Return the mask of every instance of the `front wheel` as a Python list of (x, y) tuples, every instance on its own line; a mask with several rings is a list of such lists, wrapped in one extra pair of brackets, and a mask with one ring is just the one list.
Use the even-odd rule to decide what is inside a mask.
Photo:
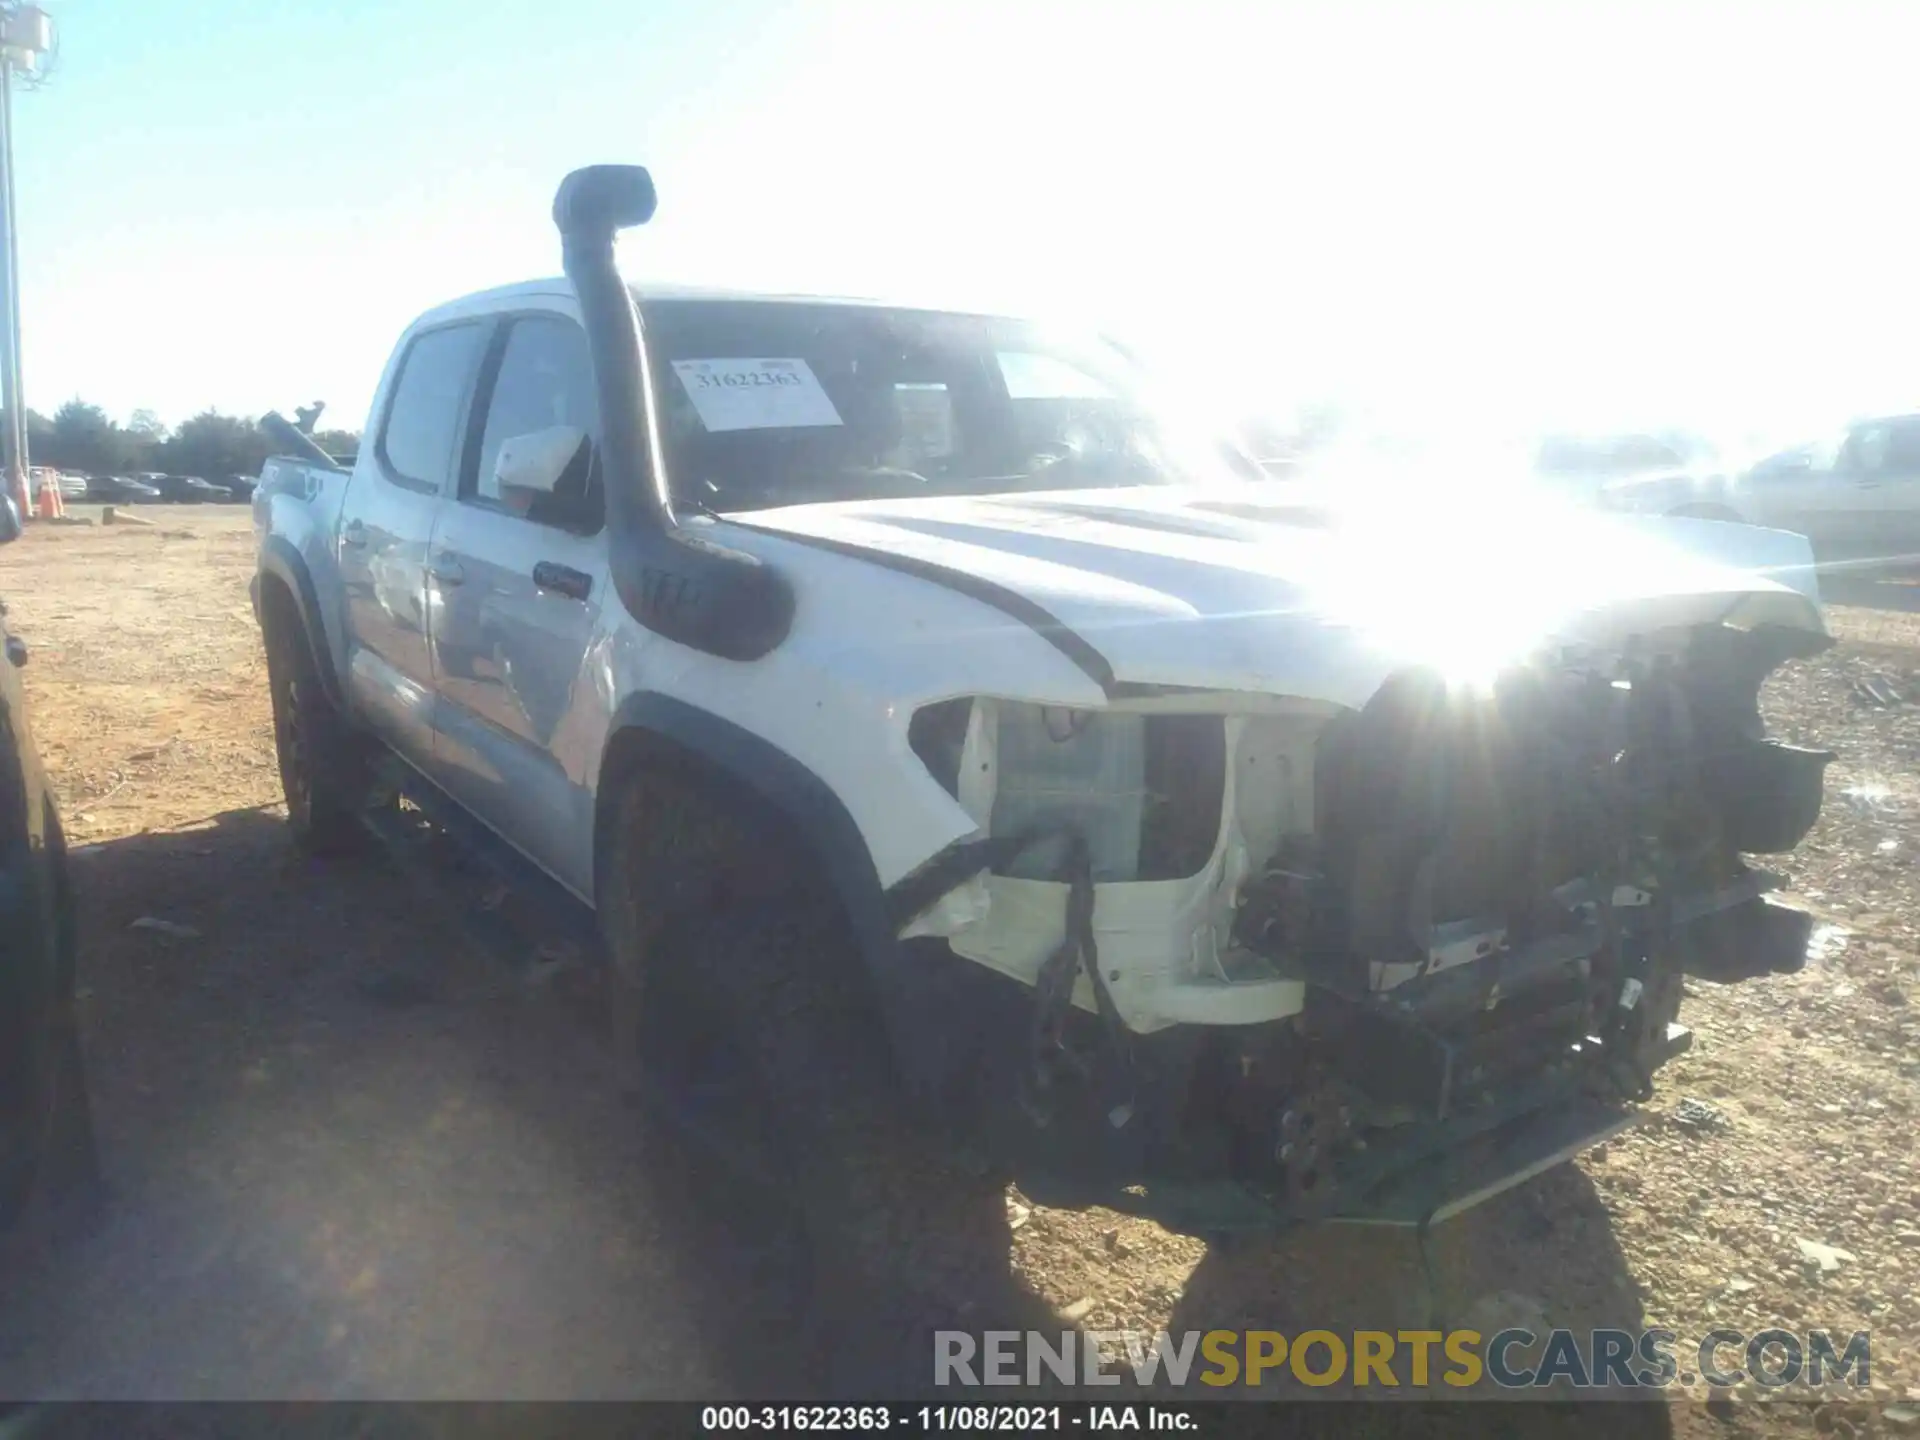
[(606, 910), (612, 959), (637, 1014), (622, 1043), (635, 1044), (637, 1077), (732, 1162), (779, 1213), (776, 1225), (758, 1222), (762, 1242), (771, 1228), (787, 1232), (776, 1303), (811, 1343), (802, 1363), (833, 1394), (859, 1395), (911, 1386), (930, 1375), (935, 1329), (961, 1327), (1001, 1309), (1012, 1287), (1004, 1184), (968, 1172), (902, 1105), (885, 1029), (831, 892), (821, 883), (782, 884), (779, 874), (791, 853), (776, 832), (697, 802), (695, 789), (657, 779), (643, 788), (655, 803), (622, 806)]
[(738, 1100), (709, 1112), (735, 1118), (728, 1135), (771, 1194), (781, 1197), (795, 1242), (789, 1275), (798, 1325), (813, 1338), (808, 1364), (830, 1394), (852, 1396), (910, 1388), (930, 1375), (936, 1334), (1003, 1311), (1012, 1287), (1005, 1185), (963, 1167), (902, 1105), (880, 1019), (845, 962), (848, 940), (830, 906), (791, 902), (708, 916), (668, 931), (661, 940), (673, 960), (699, 972), (653, 992), (652, 1056), (703, 1078), (733, 1077)]

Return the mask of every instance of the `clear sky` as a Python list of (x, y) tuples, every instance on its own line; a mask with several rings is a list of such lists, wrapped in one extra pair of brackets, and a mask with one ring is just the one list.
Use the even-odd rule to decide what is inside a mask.
[(1004, 0), (627, 0), (387, 0), (41, 0), (60, 32), (56, 74), (15, 103), (27, 398), (44, 413), (77, 393), (123, 417), (143, 405), (173, 423), (206, 406), (247, 414), (327, 398), (327, 423), (359, 425), (390, 342), (413, 313), (466, 290), (558, 271), (548, 204), (559, 176), (580, 162), (641, 161), (655, 171), (659, 217), (622, 244), (629, 275), (1044, 308), (1100, 320), (1190, 362), (1197, 380), (1235, 406), (1357, 395), (1416, 423), (1662, 424), (1787, 433), (1856, 410), (1920, 405), (1920, 204), (1915, 203), (1920, 5), (1531, 3), (1497, 6)]

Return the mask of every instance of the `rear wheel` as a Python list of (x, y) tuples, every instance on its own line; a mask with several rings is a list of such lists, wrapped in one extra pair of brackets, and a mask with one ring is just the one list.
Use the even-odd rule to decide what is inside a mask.
[(318, 855), (351, 852), (364, 838), (358, 819), (370, 789), (364, 746), (326, 693), (304, 634), (283, 616), (268, 629), (267, 652), (277, 755), (290, 826), (297, 844)]
[[(18, 1222), (36, 1196), (43, 1194), (75, 1218), (97, 1194), (98, 1173), (90, 1104), (74, 1006), (75, 906), (64, 868), (66, 851), (56, 816), (49, 814), (44, 865), (51, 888), (50, 902), (12, 937), (21, 949), (0, 975), (0, 1231)], [(14, 859), (21, 867), (40, 863), (23, 847)], [(23, 887), (30, 897), (38, 886)]]
[[(780, 831), (701, 801), (697, 787), (653, 775), (640, 786), (645, 800), (623, 806), (609, 874), (608, 940), (634, 1012), (631, 1025), (639, 1082), (677, 1106), (709, 1148), (724, 1149), (735, 1179), (756, 1182), (758, 1210), (733, 1193), (728, 1200), (764, 1251), (776, 1239), (785, 1253), (767, 1256), (768, 1298), (809, 1341), (805, 1364), (835, 1394), (894, 1393), (931, 1375), (934, 1331), (981, 1318), (980, 1300), (1010, 1286), (1004, 1185), (969, 1172), (910, 1121), (901, 1104), (886, 1037), (831, 891), (793, 863)], [(662, 827), (671, 816), (680, 821), (684, 846)]]

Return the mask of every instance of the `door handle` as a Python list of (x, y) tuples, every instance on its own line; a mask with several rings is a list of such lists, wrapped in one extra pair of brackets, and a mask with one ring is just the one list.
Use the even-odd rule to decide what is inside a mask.
[(590, 576), (573, 568), (550, 561), (542, 561), (535, 564), (532, 574), (535, 585), (540, 589), (557, 593), (579, 600), (585, 600), (590, 593), (592, 581)]
[(362, 521), (356, 519), (351, 521), (342, 529), (341, 538), (344, 545), (355, 548), (363, 547), (367, 542), (366, 530)]
[(456, 586), (464, 582), (464, 570), (456, 560), (446, 556), (438, 556), (430, 563), (429, 572), (436, 583), (446, 586)]

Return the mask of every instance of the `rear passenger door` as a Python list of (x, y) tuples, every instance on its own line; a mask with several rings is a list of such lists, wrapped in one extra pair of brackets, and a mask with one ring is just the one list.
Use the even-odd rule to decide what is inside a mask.
[(491, 327), (484, 321), (462, 321), (422, 331), (411, 337), (401, 353), (374, 436), (349, 488), (340, 519), (338, 546), (347, 617), (348, 686), (354, 710), (403, 757), (424, 770), (431, 760), (433, 687), (428, 618), (437, 598), (427, 576), (427, 549), (437, 510), (452, 483), (461, 448), (468, 406)]
[[(593, 374), (583, 330), (569, 315), (541, 312), (506, 317), (492, 340), (481, 373), (455, 497), (442, 510), (431, 541), (431, 568), (442, 597), (432, 614), (437, 699), (435, 777), (462, 805), (582, 897), (591, 895), (593, 725), (581, 723), (578, 692), (606, 581), (604, 519)], [(493, 473), (502, 441), (560, 425), (576, 426), (592, 438), (556, 490), (523, 513), (505, 502)]]

